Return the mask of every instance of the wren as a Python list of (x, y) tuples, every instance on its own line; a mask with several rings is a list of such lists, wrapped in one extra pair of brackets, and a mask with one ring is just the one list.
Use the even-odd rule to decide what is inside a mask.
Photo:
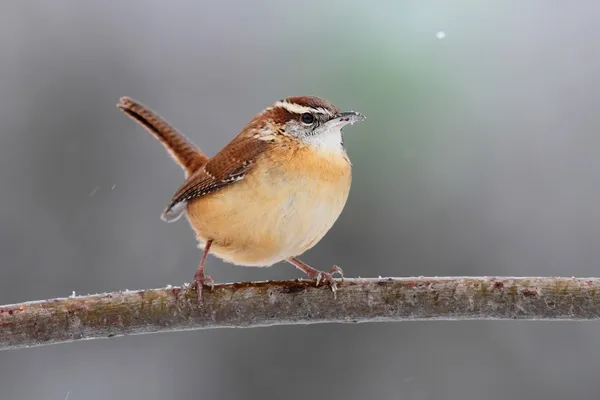
[(160, 218), (171, 223), (185, 214), (204, 252), (193, 280), (200, 300), (203, 286), (214, 287), (214, 282), (210, 276), (205, 275), (205, 263), (209, 253), (229, 263), (244, 266), (270, 266), (281, 261), (287, 261), (302, 271), (318, 285), (323, 281), (335, 291), (337, 286), (332, 274), (337, 273), (343, 278), (343, 271), (335, 265), (327, 273), (314, 268), (296, 258), (318, 243), (331, 228), (340, 215), (347, 201), (351, 184), (351, 164), (344, 147), (342, 135), (342, 127), (366, 119), (358, 112), (343, 112), (326, 100), (312, 96), (299, 96), (277, 101), (254, 116), (235, 138), (211, 158), (157, 114), (142, 104), (128, 97), (121, 98), (117, 106), (156, 137), (185, 172), (186, 180), (175, 193)]

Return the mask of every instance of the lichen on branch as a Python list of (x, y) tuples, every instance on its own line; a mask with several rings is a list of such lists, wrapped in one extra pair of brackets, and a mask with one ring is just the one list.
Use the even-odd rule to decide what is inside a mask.
[(88, 339), (105, 338), (131, 334), (197, 329), (232, 327), (250, 327), (297, 324), (437, 320), (488, 320), (495, 319), (546, 320), (600, 320), (600, 278), (531, 277), (527, 278), (503, 277), (455, 277), (433, 278), (412, 278), (347, 279), (339, 284), (336, 295), (326, 286), (315, 287), (313, 282), (299, 280), (221, 284), (215, 286), (213, 290), (203, 289), (203, 302), (198, 304), (195, 290), (186, 286), (71, 297), (0, 306), (0, 349), (11, 349)]

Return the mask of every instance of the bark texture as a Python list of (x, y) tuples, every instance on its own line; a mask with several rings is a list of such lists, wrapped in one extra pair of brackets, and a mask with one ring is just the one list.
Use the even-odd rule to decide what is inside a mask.
[(10, 349), (74, 341), (84, 339), (106, 338), (124, 335), (181, 330), (232, 327), (252, 327), (296, 324), (378, 322), (421, 320), (481, 320), (504, 319), (539, 320), (600, 320), (600, 278), (588, 278), (533, 277), (527, 278), (499, 277), (419, 277), (410, 278), (348, 279), (340, 284), (336, 295), (326, 286), (316, 287), (308, 281), (278, 281), (222, 284), (203, 291), (203, 302), (198, 306), (195, 290), (188, 287), (174, 287), (63, 298), (0, 306), (0, 349)]

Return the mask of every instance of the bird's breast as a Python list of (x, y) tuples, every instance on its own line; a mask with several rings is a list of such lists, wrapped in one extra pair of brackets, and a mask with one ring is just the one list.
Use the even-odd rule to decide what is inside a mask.
[(261, 182), (257, 186), (261, 187), (265, 193), (269, 193), (267, 201), (276, 224), (275, 230), (280, 235), (281, 245), (289, 248), (292, 253), (300, 254), (318, 242), (332, 226), (342, 212), (348, 196), (351, 182), (350, 165), (344, 160), (318, 160), (308, 168), (304, 162), (297, 165), (273, 165), (255, 178)]
[(190, 221), (201, 239), (213, 239), (214, 253), (227, 261), (244, 265), (270, 265), (286, 258), (299, 255), (315, 245), (331, 228), (341, 213), (348, 197), (351, 181), (351, 168), (345, 153), (325, 155), (297, 151), (290, 154), (264, 155), (257, 160), (255, 166), (245, 178), (210, 196), (193, 203), (188, 210)]

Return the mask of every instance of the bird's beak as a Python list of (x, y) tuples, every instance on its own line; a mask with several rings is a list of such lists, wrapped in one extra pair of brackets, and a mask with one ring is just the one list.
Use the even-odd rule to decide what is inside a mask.
[(364, 121), (366, 117), (362, 114), (358, 112), (351, 111), (349, 112), (343, 112), (339, 113), (336, 117), (328, 121), (326, 125), (334, 126), (338, 126), (342, 127), (348, 124), (353, 124), (356, 122)]

